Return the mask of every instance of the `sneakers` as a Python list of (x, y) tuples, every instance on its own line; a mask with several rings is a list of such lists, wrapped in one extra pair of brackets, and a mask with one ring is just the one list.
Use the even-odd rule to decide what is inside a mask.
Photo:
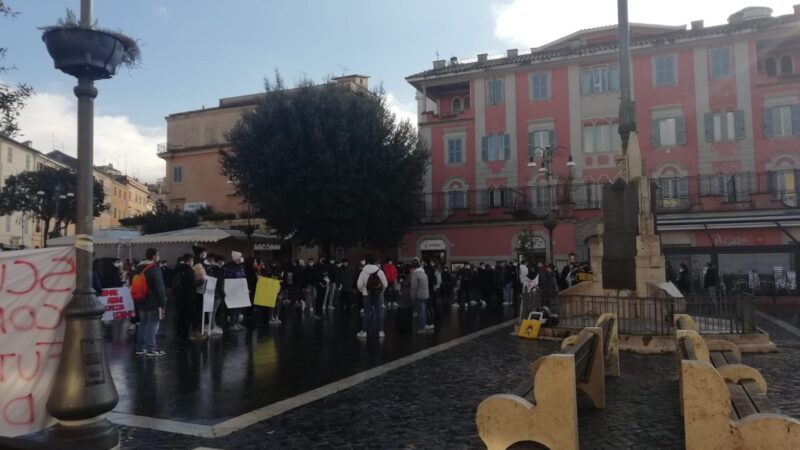
[(487, 303), (483, 300), (481, 300), (480, 303), (481, 303), (481, 307), (486, 307), (487, 305)]
[(385, 338), (385, 334), (384, 331), (380, 331), (378, 336), (379, 336), (380, 340), (381, 339)]
[(145, 353), (145, 356), (152, 357), (165, 356), (166, 354), (167, 353), (161, 350), (153, 350)]
[(364, 332), (363, 330), (358, 333), (357, 334), (356, 336), (361, 339), (365, 339), (367, 338), (367, 334), (365, 330)]
[(136, 351), (135, 354), (137, 356), (145, 356), (147, 352), (143, 350), (138, 350), (140, 351)]
[(365, 315), (364, 309), (362, 308), (360, 312), (360, 315), (363, 316)]
[(503, 302), (503, 305), (510, 305), (513, 303), (511, 302)]
[(317, 320), (319, 320), (323, 319), (323, 316), (322, 315), (316, 315), (313, 317)]
[(455, 303), (451, 305), (451, 308), (454, 309), (459, 309), (460, 307), (461, 306), (457, 303)]
[(433, 331), (432, 330), (427, 328), (427, 325), (426, 328), (421, 329), (417, 330), (416, 334), (429, 334)]
[(278, 325), (282, 323), (282, 321), (281, 320), (277, 318), (274, 318), (270, 320), (269, 323), (273, 325)]
[(305, 311), (307, 306), (305, 301), (303, 300), (301, 300), (300, 304), (302, 308), (303, 311)]
[(436, 327), (432, 324), (427, 324), (424, 329), (427, 330), (432, 330)]
[(477, 301), (473, 300), (469, 302), (470, 306), (474, 306), (477, 305)]
[(209, 331), (209, 335), (212, 336), (218, 336), (223, 334), (223, 330), (222, 329), (218, 327), (214, 327)]
[(198, 341), (207, 339), (207, 336), (198, 332), (192, 332), (190, 339), (194, 341)]
[(230, 331), (240, 331), (244, 330), (244, 327), (238, 324), (235, 324), (229, 327)]

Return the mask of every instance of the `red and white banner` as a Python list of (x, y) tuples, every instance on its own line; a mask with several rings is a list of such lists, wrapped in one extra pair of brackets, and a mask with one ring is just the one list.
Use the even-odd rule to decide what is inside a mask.
[(17, 436), (46, 428), (52, 419), (48, 415), (45, 407), (51, 390), (61, 354), (64, 333), (63, 310), (74, 288), (76, 267), (74, 247), (58, 247), (46, 249), (0, 252), (0, 436)]

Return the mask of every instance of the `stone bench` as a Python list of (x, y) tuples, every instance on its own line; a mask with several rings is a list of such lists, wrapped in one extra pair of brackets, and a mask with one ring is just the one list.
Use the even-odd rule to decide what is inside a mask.
[[(620, 377), (620, 370), (618, 326), (616, 315), (615, 313), (603, 313), (597, 320), (595, 326), (602, 329), (603, 335), (603, 347), (606, 376), (610, 375), (616, 377)], [(563, 350), (574, 344), (577, 338), (577, 335), (565, 337), (561, 345)]]
[(695, 330), (679, 330), (676, 349), (681, 358), (679, 377), (682, 413), (684, 417), (685, 443), (687, 449), (777, 449), (800, 448), (800, 421), (779, 414), (767, 397), (767, 383), (761, 374), (754, 368), (737, 363), (727, 363), (715, 368), (712, 364), (708, 348), (700, 335)]
[[(738, 346), (731, 342), (720, 339), (706, 339), (700, 338), (702, 342), (698, 341), (694, 345), (704, 345), (708, 354), (708, 358), (714, 367), (718, 368), (728, 364), (741, 364), (741, 352)], [(674, 314), (673, 319), (677, 339), (681, 331), (693, 331), (698, 332), (698, 327), (692, 317), (686, 314)], [(676, 342), (676, 354), (679, 355), (678, 360), (680, 363), (679, 349)]]
[(476, 422), (480, 437), (490, 450), (505, 450), (516, 443), (537, 442), (551, 449), (578, 449), (577, 389), (585, 392), (597, 409), (605, 408), (605, 381), (603, 351), (603, 330), (598, 327), (587, 327), (577, 336), (575, 343), (559, 353), (541, 357), (532, 364), (532, 383), (525, 383), (517, 387), (509, 394), (492, 395), (481, 402), (476, 413)]

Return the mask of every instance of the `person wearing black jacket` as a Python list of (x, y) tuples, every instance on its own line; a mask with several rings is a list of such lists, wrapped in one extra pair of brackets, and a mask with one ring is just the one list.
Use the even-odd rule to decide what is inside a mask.
[(717, 287), (719, 283), (718, 272), (716, 268), (710, 263), (707, 263), (704, 272), (704, 288), (708, 291), (709, 297), (713, 300), (717, 300)]
[(294, 302), (300, 302), (303, 298), (303, 290), (305, 286), (305, 271), (303, 265), (300, 264), (300, 260), (295, 260), (295, 262), (291, 269), (292, 277), (290, 285), (290, 299)]
[(349, 266), (349, 262), (345, 259), (342, 259), (338, 271), (338, 281), (341, 287), (339, 303), (343, 309), (351, 306), (355, 283), (352, 270)]
[(442, 269), (441, 278), (442, 278), (441, 282), (440, 293), (442, 299), (446, 306), (450, 301), (452, 296), (454, 285), (453, 280), (453, 276), (449, 269), (449, 265), (445, 264)]
[(680, 291), (686, 296), (690, 293), (691, 289), (691, 281), (688, 267), (685, 263), (681, 263), (679, 267), (679, 272), (677, 286)]
[(135, 354), (139, 356), (162, 356), (167, 354), (156, 347), (156, 339), (159, 323), (163, 319), (166, 302), (166, 297), (162, 274), (157, 265), (159, 258), (158, 251), (154, 248), (149, 248), (146, 252), (145, 260), (141, 261), (134, 270), (134, 274), (144, 273), (146, 279), (148, 290), (147, 296), (138, 303), (137, 313), (141, 317), (137, 326)]
[(192, 267), (194, 262), (192, 254), (185, 254), (179, 260), (174, 269), (172, 293), (176, 308), (176, 336), (179, 343), (186, 343), (189, 339), (189, 334), (193, 319), (193, 315), (196, 309), (194, 305), (196, 287), (194, 271)]
[(312, 268), (312, 278), (314, 282), (314, 287), (316, 294), (314, 310), (315, 319), (322, 319), (325, 313), (324, 304), (326, 289), (330, 281), (327, 271), (328, 270), (326, 257), (321, 257), (318, 263)]

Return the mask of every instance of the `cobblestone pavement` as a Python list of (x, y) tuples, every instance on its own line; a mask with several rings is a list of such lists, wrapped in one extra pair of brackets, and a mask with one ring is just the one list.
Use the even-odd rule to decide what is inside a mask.
[[(483, 448), (473, 421), (477, 404), (488, 395), (507, 391), (526, 377), (528, 364), (538, 357), (556, 351), (559, 345), (554, 342), (521, 340), (510, 335), (510, 329), (493, 333), (359, 384), (351, 388), (219, 439), (202, 439), (136, 428), (122, 428), (122, 449), (189, 449), (201, 446), (229, 449), (381, 449), (385, 448), (414, 449), (420, 448), (453, 449)], [(607, 380), (607, 410), (596, 411), (586, 406), (588, 399), (582, 399), (579, 412), (581, 448), (589, 449), (666, 449), (683, 447), (682, 421), (678, 409), (678, 396), (673, 355), (641, 355), (624, 352), (621, 356), (622, 378)], [(796, 400), (800, 379), (796, 375), (800, 369), (800, 339), (775, 332), (780, 353), (744, 356), (744, 362), (761, 370), (770, 385), (770, 398), (787, 414), (800, 418), (800, 405)]]

